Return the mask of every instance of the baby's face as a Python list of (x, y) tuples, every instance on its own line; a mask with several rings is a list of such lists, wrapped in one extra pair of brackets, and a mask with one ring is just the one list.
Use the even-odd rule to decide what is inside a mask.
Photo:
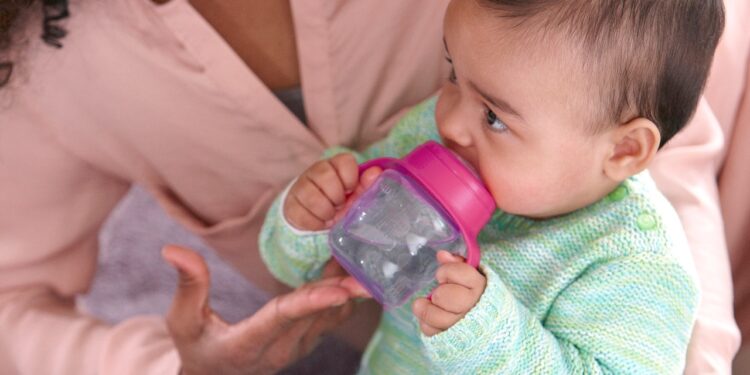
[(539, 218), (561, 215), (595, 202), (617, 185), (603, 173), (603, 164), (612, 147), (608, 130), (593, 132), (590, 122), (595, 112), (590, 99), (592, 90), (586, 77), (580, 72), (564, 42), (534, 45), (520, 35), (525, 25), (513, 30), (510, 25), (518, 20), (502, 18), (479, 5), (476, 0), (454, 0), (448, 8), (444, 23), (446, 54), (454, 69), (450, 79), (444, 85), (436, 108), (436, 118), (440, 134), (445, 144), (475, 167), (493, 196), (499, 208), (510, 213)]

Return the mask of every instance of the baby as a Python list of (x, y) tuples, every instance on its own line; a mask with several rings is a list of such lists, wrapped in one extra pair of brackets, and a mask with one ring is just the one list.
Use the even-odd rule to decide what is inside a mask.
[(373, 169), (359, 177), (357, 162), (381, 156), (401, 157), (426, 140), (437, 140), (462, 157), (477, 170), (499, 209), (479, 237), (482, 259), (478, 270), (445, 251), (438, 254), (437, 288), (403, 306), (386, 312), (363, 358), (360, 372), (384, 374), (460, 373), (547, 374), (573, 373), (672, 374), (681, 373), (700, 295), (688, 245), (676, 214), (645, 171), (658, 149), (684, 127), (697, 106), (723, 26), (723, 7), (720, 0), (453, 0), (444, 19), (445, 54), (453, 69), (439, 96), (417, 106), (383, 140), (359, 154), (342, 153), (310, 166), (271, 207), (259, 241), (265, 262), (279, 279), (294, 286), (315, 278), (330, 259), (326, 230), (346, 210), (346, 203), (364, 189), (380, 171)]

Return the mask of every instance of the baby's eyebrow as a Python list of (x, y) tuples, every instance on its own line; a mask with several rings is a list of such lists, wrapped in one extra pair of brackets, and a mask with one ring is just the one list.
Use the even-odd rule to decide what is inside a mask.
[[(501, 99), (496, 98), (486, 93), (475, 84), (469, 80), (469, 86), (476, 91), (487, 101), (504, 112), (515, 116), (519, 118), (525, 122), (524, 117), (507, 102)], [(450, 61), (450, 53), (448, 48), (447, 41), (443, 35), (443, 43), (446, 53), (449, 57), (448, 58)]]
[(482, 97), (496, 107), (505, 112), (515, 116), (525, 121), (522, 115), (516, 110), (507, 102), (503, 100), (486, 93), (475, 84), (470, 81), (468, 83), (470, 87), (480, 94)]

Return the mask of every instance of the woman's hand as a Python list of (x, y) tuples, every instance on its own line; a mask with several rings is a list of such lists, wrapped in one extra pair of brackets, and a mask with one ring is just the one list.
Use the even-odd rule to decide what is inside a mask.
[(439, 286), (433, 290), (430, 298), (419, 298), (413, 303), (412, 308), (414, 314), (420, 322), (420, 330), (427, 336), (432, 336), (448, 329), (459, 321), (476, 305), (484, 291), (486, 284), (486, 278), (475, 268), (466, 263), (463, 258), (452, 254), (446, 251), (438, 251), (437, 258), (441, 265), (436, 272), (436, 276)]
[[(349, 316), (352, 310), (351, 298), (368, 295), (351, 277), (337, 276), (325, 278), (319, 281), (307, 284), (288, 294), (274, 298), (253, 315), (235, 324), (228, 324), (212, 311), (208, 303), (209, 289), (209, 272), (203, 258), (193, 251), (169, 245), (163, 251), (163, 258), (179, 271), (179, 283), (172, 306), (166, 318), (168, 329), (173, 339), (182, 362), (182, 375), (211, 374), (273, 374), (312, 351), (321, 334), (339, 324)], [(332, 271), (327, 274), (335, 272), (335, 267), (329, 267)]]
[(368, 188), (380, 173), (380, 168), (374, 167), (369, 169), (360, 177), (359, 168), (353, 155), (345, 153), (315, 163), (303, 173), (291, 187), (283, 205), (284, 216), (291, 225), (301, 230), (322, 230), (328, 228), (345, 213), (352, 201)]

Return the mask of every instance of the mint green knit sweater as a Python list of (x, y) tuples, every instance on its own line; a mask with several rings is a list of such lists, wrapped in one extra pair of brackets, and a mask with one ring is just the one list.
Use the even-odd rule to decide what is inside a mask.
[[(385, 313), (362, 361), (361, 373), (388, 374), (676, 374), (682, 371), (698, 301), (699, 292), (686, 240), (677, 215), (645, 172), (627, 180), (608, 196), (591, 205), (561, 217), (539, 221), (497, 212), (478, 238), (482, 252), (481, 270), (487, 277), (486, 289), (476, 306), (453, 327), (432, 337), (422, 335), (409, 303)], [(294, 287), (317, 278), (323, 266), (330, 258), (326, 232), (298, 232), (282, 218), (280, 197), (271, 207), (259, 239), (264, 261), (277, 278)], [(434, 121), (434, 97), (416, 107), (394, 128), (387, 138), (357, 156), (361, 160), (384, 156), (400, 157), (428, 139), (439, 140)]]

